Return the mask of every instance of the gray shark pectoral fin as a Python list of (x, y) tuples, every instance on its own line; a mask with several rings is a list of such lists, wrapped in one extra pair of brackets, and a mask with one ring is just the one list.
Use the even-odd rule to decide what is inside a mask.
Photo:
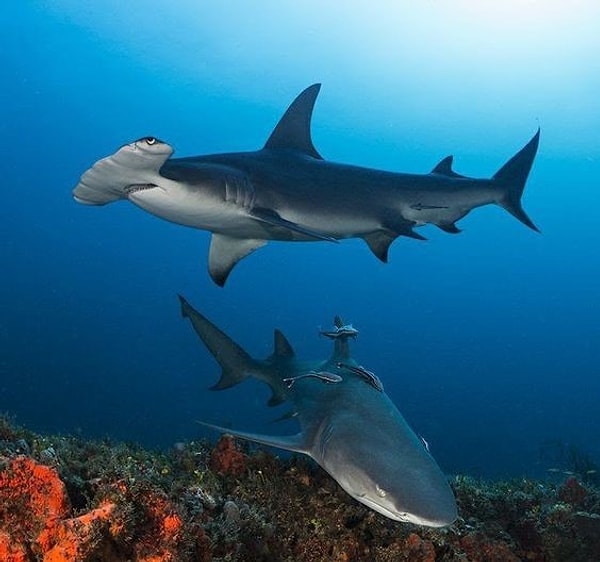
[(272, 210), (264, 208), (255, 208), (251, 211), (250, 216), (261, 222), (263, 222), (275, 227), (280, 227), (315, 239), (338, 243), (338, 240), (324, 233), (282, 218), (279, 214)]
[(257, 249), (266, 244), (266, 240), (260, 239), (251, 239), (237, 238), (221, 234), (213, 233), (211, 240), (209, 254), (209, 272), (211, 277), (216, 284), (220, 286), (224, 286), (226, 279), (235, 265), (242, 259)]
[(305, 443), (304, 434), (300, 433), (289, 436), (271, 436), (239, 431), (204, 422), (198, 421), (198, 423), (202, 425), (223, 433), (229, 434), (236, 437), (269, 446), (300, 453), (308, 454)]

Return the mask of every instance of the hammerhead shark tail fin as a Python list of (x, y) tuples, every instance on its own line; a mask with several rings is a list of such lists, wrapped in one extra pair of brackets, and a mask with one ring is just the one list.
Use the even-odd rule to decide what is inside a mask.
[(538, 232), (538, 228), (533, 222), (522, 208), (521, 199), (526, 182), (538, 149), (540, 132), (539, 127), (537, 132), (530, 141), (501, 168), (493, 177), (494, 182), (504, 188), (504, 195), (497, 203), (525, 225)]
[(205, 317), (197, 311), (187, 302), (185, 298), (179, 295), (182, 316), (189, 319), (196, 333), (220, 365), (222, 369), (221, 377), (217, 383), (210, 388), (214, 390), (219, 390), (231, 387), (241, 382), (256, 370), (256, 362), (249, 354)]

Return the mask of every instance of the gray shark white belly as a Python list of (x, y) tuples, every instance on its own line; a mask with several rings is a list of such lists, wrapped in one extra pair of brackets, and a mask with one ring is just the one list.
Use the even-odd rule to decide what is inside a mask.
[(350, 354), (348, 340), (356, 335), (356, 329), (341, 329), (324, 333), (334, 340), (334, 352), (330, 358), (322, 361), (300, 361), (296, 359), (293, 349), (281, 332), (275, 331), (275, 352), (265, 360), (254, 359), (180, 296), (183, 316), (189, 318), (195, 331), (222, 367), (221, 379), (212, 389), (227, 389), (252, 375), (271, 386), (272, 396), (268, 404), (275, 405), (288, 401), (292, 410), (282, 418), (297, 418), (301, 429), (298, 434), (287, 436), (262, 435), (228, 429), (208, 424), (215, 429), (252, 441), (309, 455), (335, 479), (353, 498), (391, 519), (435, 527), (450, 525), (457, 517), (456, 501), (446, 478), (422, 441), (412, 430), (384, 390), (379, 379), (356, 363)]
[(452, 168), (452, 156), (445, 158), (427, 175), (395, 173), (325, 161), (315, 149), (311, 139), (310, 126), (313, 109), (320, 86), (316, 83), (301, 93), (288, 108), (262, 149), (254, 152), (228, 153), (172, 159), (173, 147), (152, 137), (143, 138), (125, 146), (84, 173), (74, 191), (75, 200), (84, 204), (101, 205), (124, 198), (152, 214), (175, 223), (213, 232), (208, 270), (216, 284), (223, 285), (237, 261), (270, 240), (295, 241), (335, 241), (355, 237), (363, 238), (376, 256), (385, 263), (392, 242), (399, 236), (423, 239), (413, 228), (430, 223), (452, 234), (460, 231), (454, 223), (477, 207), (490, 204), (500, 205), (533, 230), (538, 230), (521, 207), (521, 197), (539, 144), (539, 132), (490, 179), (476, 179), (457, 174)]

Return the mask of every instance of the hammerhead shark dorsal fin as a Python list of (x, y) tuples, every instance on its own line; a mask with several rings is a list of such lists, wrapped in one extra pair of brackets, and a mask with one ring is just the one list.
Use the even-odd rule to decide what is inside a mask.
[(317, 83), (310, 86), (298, 95), (285, 112), (272, 132), (264, 147), (266, 149), (287, 149), (296, 150), (317, 159), (323, 159), (312, 144), (311, 131), (311, 121), (314, 105), (321, 86)]
[(295, 353), (291, 345), (287, 339), (281, 331), (275, 328), (274, 333), (274, 355), (277, 357), (290, 359), (294, 357)]

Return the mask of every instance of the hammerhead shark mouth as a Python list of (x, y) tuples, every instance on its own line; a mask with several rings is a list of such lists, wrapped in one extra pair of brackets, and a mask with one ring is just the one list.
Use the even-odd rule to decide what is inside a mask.
[(314, 84), (298, 95), (281, 118), (262, 149), (253, 152), (225, 153), (174, 159), (172, 146), (153, 137), (145, 137), (122, 147), (112, 155), (98, 161), (83, 174), (73, 193), (77, 202), (100, 206), (123, 198), (167, 221), (212, 232), (208, 269), (214, 283), (223, 286), (232, 270), (239, 261), (271, 240), (290, 241), (336, 241), (355, 237), (362, 238), (378, 259), (387, 263), (390, 245), (400, 236), (421, 240), (426, 239), (414, 229), (425, 224), (434, 224), (445, 232), (455, 234), (461, 231), (455, 223), (476, 207), (492, 204), (499, 205), (531, 229), (538, 230), (521, 206), (521, 198), (539, 145), (539, 129), (527, 144), (489, 179), (470, 178), (453, 171), (453, 156), (444, 157), (428, 174), (394, 173), (324, 160), (313, 144), (311, 133), (311, 120), (320, 84)]

